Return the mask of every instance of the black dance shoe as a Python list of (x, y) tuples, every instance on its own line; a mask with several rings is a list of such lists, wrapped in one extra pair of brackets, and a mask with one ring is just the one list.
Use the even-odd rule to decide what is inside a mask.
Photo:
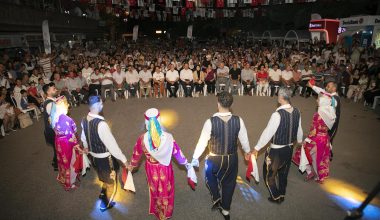
[(220, 201), (218, 201), (214, 203), (211, 208), (212, 211), (219, 210), (221, 210), (221, 206)]
[(105, 211), (113, 208), (115, 204), (115, 202), (113, 202), (109, 203), (107, 199), (101, 199), (100, 207), (99, 208), (101, 212), (104, 212)]
[(360, 219), (363, 215), (364, 214), (360, 211), (356, 209), (352, 209), (348, 211), (347, 212), (347, 217), (346, 215), (345, 220), (356, 219)]
[(279, 204), (278, 205), (282, 203), (283, 199), (282, 201), (281, 198), (276, 200), (271, 197), (268, 197), (268, 201), (275, 204)]

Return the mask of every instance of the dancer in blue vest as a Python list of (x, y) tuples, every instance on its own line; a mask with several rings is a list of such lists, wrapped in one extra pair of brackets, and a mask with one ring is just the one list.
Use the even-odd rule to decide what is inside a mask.
[(103, 116), (101, 116), (103, 108), (103, 104), (100, 96), (89, 96), (89, 103), (90, 111), (87, 116), (83, 119), (81, 124), (82, 128), (81, 140), (83, 143), (85, 153), (86, 151), (92, 158), (92, 164), (95, 168), (97, 172), (99, 180), (103, 183), (101, 192), (99, 196), (101, 200), (100, 206), (100, 210), (104, 211), (113, 207), (114, 206), (113, 199), (116, 193), (117, 187), (117, 174), (119, 167), (117, 160), (121, 161), (126, 168), (128, 166), (126, 157), (125, 156), (120, 149), (110, 129)]
[(208, 146), (209, 152), (205, 162), (206, 184), (212, 196), (212, 210), (218, 209), (226, 220), (231, 218), (229, 212), (236, 183), (238, 168), (237, 142), (240, 141), (242, 148), (245, 153), (245, 158), (247, 161), (250, 157), (250, 147), (246, 128), (242, 119), (238, 116), (234, 115), (230, 112), (230, 108), (233, 102), (233, 96), (227, 92), (222, 92), (218, 94), (218, 113), (216, 113), (209, 119), (205, 123), (200, 137), (193, 156), (192, 165), (199, 167), (199, 162), (198, 160)]
[[(291, 161), (293, 149), (293, 145), (296, 141), (300, 144), (302, 142), (303, 134), (301, 123), (301, 116), (299, 110), (290, 104), (290, 98), (292, 94), (292, 90), (285, 88), (281, 88), (278, 93), (278, 102), (280, 106), (272, 115), (268, 123), (252, 153), (257, 157), (259, 151), (271, 141), (270, 147), (266, 150), (263, 170), (263, 174), (265, 181), (270, 193), (269, 201), (275, 203), (279, 204), (283, 202), (285, 198), (287, 183), (287, 178), (290, 166), (291, 166)], [(276, 180), (278, 178), (278, 185), (277, 187)]]

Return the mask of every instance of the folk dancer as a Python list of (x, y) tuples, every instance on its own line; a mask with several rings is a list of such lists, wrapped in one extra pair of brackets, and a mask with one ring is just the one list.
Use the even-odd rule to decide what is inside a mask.
[[(318, 99), (318, 111), (314, 114), (312, 123), (308, 137), (304, 141), (302, 148), (298, 148), (293, 158), (293, 162), (300, 167), (301, 172), (306, 170), (307, 174), (305, 181), (308, 181), (314, 178), (318, 183), (322, 183), (329, 175), (330, 142), (330, 138), (328, 133), (334, 124), (336, 118), (334, 106), (333, 108), (331, 104), (332, 103), (332, 99), (330, 95), (321, 93)], [(307, 165), (300, 164), (301, 160), (301, 155), (303, 149), (306, 157), (308, 161)], [(303, 168), (300, 166), (306, 166)]]
[(54, 83), (48, 83), (50, 84), (45, 84), (42, 89), (46, 97), (46, 99), (43, 104), (43, 109), (44, 129), (44, 134), (46, 143), (53, 148), (53, 157), (51, 165), (53, 166), (54, 171), (58, 171), (57, 158), (55, 144), (55, 134), (54, 130), (51, 125), (50, 120), (51, 109), (55, 103), (55, 98), (57, 94), (57, 90)]
[(245, 152), (245, 159), (249, 161), (250, 155), (250, 147), (246, 128), (244, 122), (239, 116), (233, 115), (230, 111), (233, 101), (233, 97), (230, 93), (223, 91), (218, 94), (218, 112), (205, 122), (202, 132), (193, 155), (192, 165), (199, 166), (199, 158), (205, 150), (206, 146), (208, 146), (210, 152), (205, 161), (205, 174), (206, 184), (212, 196), (212, 210), (218, 209), (225, 219), (230, 219), (230, 209), (232, 198), (235, 188), (238, 169), (238, 162), (237, 143), (239, 138), (243, 151)]
[[(290, 98), (292, 94), (292, 90), (288, 88), (280, 88), (278, 95), (278, 102), (280, 106), (276, 110), (272, 115), (267, 125), (254, 149), (253, 154), (257, 157), (258, 152), (271, 140), (271, 145), (266, 150), (263, 170), (263, 174), (265, 181), (270, 193), (269, 201), (275, 203), (279, 204), (283, 202), (285, 198), (287, 183), (287, 177), (291, 163), (292, 153), (292, 148), (295, 141), (302, 143), (303, 133), (301, 125), (301, 118), (300, 111), (290, 104)], [(276, 184), (276, 179), (278, 179), (278, 187)]]
[[(139, 162), (143, 153), (146, 158), (145, 167), (150, 196), (149, 214), (153, 215), (160, 220), (171, 218), (174, 207), (174, 197), (175, 193), (174, 188), (174, 174), (171, 161), (173, 156), (177, 160), (178, 164), (185, 165), (188, 170), (189, 176), (191, 173), (191, 181), (196, 183), (196, 176), (193, 168), (187, 161), (180, 148), (170, 133), (164, 131), (160, 121), (160, 114), (158, 110), (152, 107), (145, 112), (145, 123), (147, 131), (144, 134), (140, 135), (134, 147), (134, 150), (130, 166), (128, 167), (130, 171), (139, 166)], [(189, 184), (195, 187), (191, 182)]]
[(77, 128), (75, 123), (73, 119), (67, 116), (69, 104), (64, 95), (56, 99), (56, 104), (52, 106), (50, 119), (51, 125), (55, 132), (55, 144), (57, 156), (58, 170), (58, 174), (57, 179), (59, 183), (61, 183), (66, 191), (73, 190), (78, 187), (79, 179), (79, 174), (82, 168), (82, 151), (78, 143), (77, 134)]
[(103, 108), (103, 103), (100, 96), (91, 96), (89, 99), (89, 103), (90, 111), (87, 116), (81, 122), (82, 130), (81, 138), (84, 147), (84, 151), (89, 153), (92, 157), (92, 163), (97, 172), (99, 180), (103, 183), (101, 192), (99, 198), (101, 199), (100, 210), (104, 211), (113, 207), (114, 206), (113, 199), (116, 193), (117, 187), (117, 174), (119, 167), (117, 160), (121, 161), (127, 168), (127, 160), (118, 145), (108, 125), (103, 116), (101, 116)]

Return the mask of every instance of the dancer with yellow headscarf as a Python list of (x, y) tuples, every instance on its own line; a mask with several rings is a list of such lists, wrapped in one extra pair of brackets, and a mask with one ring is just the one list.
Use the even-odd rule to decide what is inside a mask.
[(150, 195), (150, 199), (149, 214), (155, 215), (158, 220), (167, 219), (172, 217), (174, 206), (174, 174), (171, 161), (172, 157), (175, 157), (179, 165), (185, 165), (188, 171), (188, 182), (192, 189), (195, 190), (195, 183), (197, 182), (194, 169), (187, 161), (180, 148), (170, 133), (163, 131), (160, 120), (160, 114), (158, 110), (152, 107), (145, 112), (145, 121), (147, 132), (141, 135), (138, 139), (135, 145), (133, 154), (129, 168), (130, 171), (137, 167), (138, 167), (142, 154), (145, 154), (146, 158), (145, 168)]

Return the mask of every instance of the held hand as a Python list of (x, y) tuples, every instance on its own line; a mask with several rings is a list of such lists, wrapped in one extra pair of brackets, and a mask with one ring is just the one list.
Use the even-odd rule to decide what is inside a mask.
[(199, 167), (199, 160), (194, 158), (193, 157), (191, 164), (193, 167)]
[(247, 153), (245, 153), (244, 157), (246, 161), (249, 161), (251, 156), (251, 152)]
[(134, 169), (132, 165), (128, 165), (127, 167), (128, 171), (132, 172), (133, 170)]
[(255, 157), (256, 159), (258, 155), (258, 152), (255, 148), (252, 152), (252, 153)]
[(83, 151), (84, 154), (88, 154), (89, 152), (88, 148), (84, 148)]

